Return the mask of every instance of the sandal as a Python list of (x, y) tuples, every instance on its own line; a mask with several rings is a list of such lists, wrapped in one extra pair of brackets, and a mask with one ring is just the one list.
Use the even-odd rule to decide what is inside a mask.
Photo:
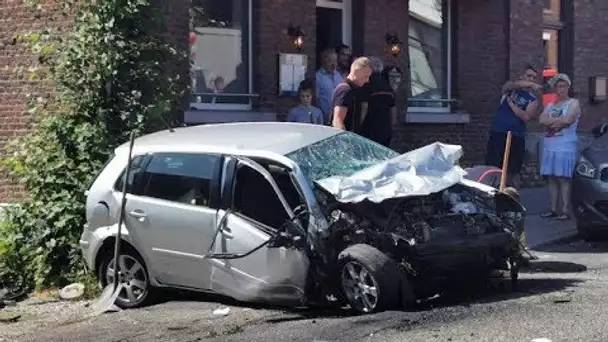
[(553, 210), (540, 214), (540, 217), (545, 218), (554, 218), (560, 216), (554, 211)]

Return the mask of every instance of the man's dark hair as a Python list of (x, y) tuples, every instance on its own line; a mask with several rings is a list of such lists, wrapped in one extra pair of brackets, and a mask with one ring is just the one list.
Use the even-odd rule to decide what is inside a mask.
[(526, 63), (526, 67), (525, 65), (524, 71), (529, 70), (534, 71), (537, 75), (538, 73), (538, 71), (535, 66), (529, 63), (527, 65)]
[(313, 89), (313, 84), (312, 80), (308, 79), (304, 79), (304, 80), (300, 82), (298, 89), (298, 93), (300, 93), (303, 91), (312, 91)]
[(339, 52), (344, 49), (349, 49), (351, 48), (347, 45), (342, 43), (343, 44), (338, 45), (335, 50), (336, 50), (337, 53), (341, 53)]

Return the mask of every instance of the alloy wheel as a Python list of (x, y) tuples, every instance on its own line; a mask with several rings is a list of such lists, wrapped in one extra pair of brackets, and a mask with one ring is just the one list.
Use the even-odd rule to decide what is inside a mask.
[(360, 312), (370, 313), (378, 306), (378, 285), (376, 281), (369, 271), (364, 266), (357, 262), (353, 261), (349, 261), (342, 269), (341, 276), (342, 289), (349, 302), (354, 309)]
[[(143, 265), (135, 258), (129, 255), (119, 255), (119, 262), (118, 281), (123, 287), (118, 297), (122, 301), (128, 303), (134, 303), (140, 300), (145, 296), (148, 285), (147, 275)], [(106, 278), (107, 284), (113, 284), (115, 273), (114, 260), (113, 258), (108, 264), (106, 271)]]

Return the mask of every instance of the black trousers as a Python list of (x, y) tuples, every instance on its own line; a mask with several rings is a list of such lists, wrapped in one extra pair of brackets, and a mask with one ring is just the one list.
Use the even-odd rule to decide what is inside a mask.
[[(507, 134), (506, 132), (491, 132), (490, 135), (487, 146), (487, 152), (485, 162), (484, 164), (502, 168), (503, 160), (505, 149)], [(520, 174), (523, 165), (525, 153), (525, 136), (517, 134), (512, 134), (511, 145), (508, 168), (507, 169), (507, 174), (514, 175)]]

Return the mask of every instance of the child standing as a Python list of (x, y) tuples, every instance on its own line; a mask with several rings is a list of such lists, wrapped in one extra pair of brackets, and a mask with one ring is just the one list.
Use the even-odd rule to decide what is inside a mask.
[(323, 115), (320, 109), (312, 105), (313, 87), (311, 80), (303, 80), (299, 86), (298, 92), (300, 104), (290, 109), (287, 117), (287, 121), (292, 122), (296, 122), (316, 124), (323, 124)]

